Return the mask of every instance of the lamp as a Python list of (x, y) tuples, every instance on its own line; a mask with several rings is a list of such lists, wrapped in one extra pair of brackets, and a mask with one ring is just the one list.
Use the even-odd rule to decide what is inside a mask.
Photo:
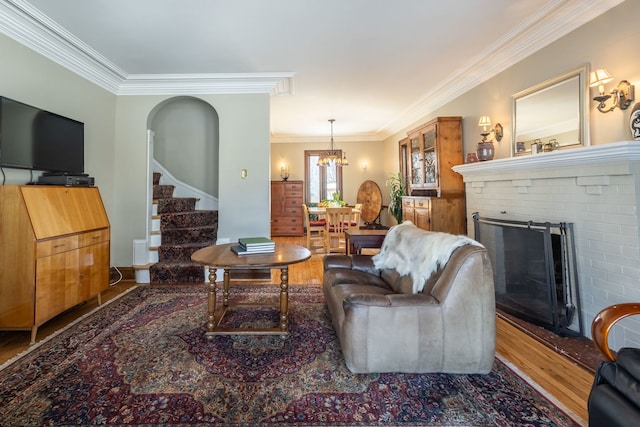
[(487, 128), (491, 126), (491, 121), (490, 116), (481, 116), (478, 125), (483, 127), (483, 131), (480, 135), (483, 137), (482, 142), (486, 142), (487, 136), (493, 133), (497, 142), (501, 141), (503, 134), (503, 126), (499, 123), (496, 124), (494, 128), (487, 132)]
[(478, 125), (484, 129), (481, 133), (482, 139), (477, 145), (476, 154), (479, 161), (493, 160), (494, 154), (494, 146), (492, 141), (487, 141), (487, 137), (493, 132), (495, 136), (496, 141), (500, 141), (503, 136), (503, 130), (502, 125), (498, 123), (494, 128), (489, 131), (486, 130), (491, 126), (491, 120), (489, 116), (481, 116)]
[(332, 163), (339, 167), (348, 166), (348, 161), (346, 157), (346, 152), (341, 155), (340, 151), (334, 149), (333, 128), (333, 124), (335, 121), (335, 119), (328, 119), (331, 124), (331, 131), (330, 150), (322, 154), (318, 160), (317, 166), (325, 167)]
[[(592, 98), (598, 103), (597, 108), (600, 112), (605, 113), (612, 111), (617, 107), (623, 110), (627, 109), (634, 100), (634, 86), (630, 84), (627, 80), (622, 80), (617, 87), (611, 90), (609, 94), (605, 94), (604, 85), (613, 80), (613, 79), (606, 69), (598, 69), (590, 73), (590, 87), (598, 86), (599, 96)], [(611, 107), (607, 107), (606, 102), (613, 97), (613, 103)]]
[(289, 177), (289, 169), (287, 165), (286, 164), (282, 164), (280, 168), (280, 175), (283, 180), (283, 181), (287, 181)]

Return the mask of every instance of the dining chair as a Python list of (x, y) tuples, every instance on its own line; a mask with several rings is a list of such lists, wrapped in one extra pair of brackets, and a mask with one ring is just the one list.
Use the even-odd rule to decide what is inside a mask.
[(360, 226), (360, 217), (362, 209), (362, 204), (356, 203), (352, 212), (349, 227), (350, 230), (358, 230)]
[(352, 208), (348, 207), (343, 207), (341, 208), (326, 208), (326, 212), (325, 217), (326, 221), (324, 234), (325, 242), (325, 253), (338, 252), (345, 252), (346, 245), (344, 232), (348, 230), (351, 222)]
[(304, 225), (306, 232), (306, 246), (310, 251), (319, 249), (324, 250), (324, 233), (326, 221), (325, 219), (311, 219), (308, 208), (306, 204), (302, 204), (304, 215)]

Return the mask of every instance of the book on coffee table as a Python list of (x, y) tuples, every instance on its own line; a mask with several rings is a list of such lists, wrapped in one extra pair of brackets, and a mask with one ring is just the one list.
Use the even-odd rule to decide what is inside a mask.
[(252, 248), (250, 249), (243, 248), (243, 245), (231, 245), (231, 251), (238, 255), (249, 255), (258, 254), (275, 253), (275, 247)]
[(249, 248), (275, 247), (275, 242), (272, 240), (265, 237), (246, 237), (244, 238), (240, 238), (238, 241), (241, 246), (248, 249)]

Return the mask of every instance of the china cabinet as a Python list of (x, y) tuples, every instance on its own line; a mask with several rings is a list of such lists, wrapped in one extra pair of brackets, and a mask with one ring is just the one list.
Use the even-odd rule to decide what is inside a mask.
[(410, 195), (403, 198), (403, 220), (410, 220), (418, 227), (426, 230), (447, 232), (455, 234), (466, 234), (464, 183), (461, 175), (453, 171), (452, 167), (463, 163), (462, 146), (462, 117), (439, 117), (408, 132), (408, 137), (399, 142), (400, 170), (405, 176), (408, 191)]
[(407, 162), (406, 169), (408, 173), (408, 182), (411, 195), (420, 195), (439, 196), (444, 194), (464, 192), (464, 187), (462, 176), (452, 170), (453, 166), (463, 163), (462, 150), (462, 117), (439, 117), (415, 129), (408, 132), (408, 137), (405, 142), (408, 146), (408, 152), (405, 156)]

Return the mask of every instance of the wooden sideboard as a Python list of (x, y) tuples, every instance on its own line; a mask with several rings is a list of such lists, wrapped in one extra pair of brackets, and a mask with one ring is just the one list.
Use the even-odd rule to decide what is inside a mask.
[(0, 186), (0, 291), (0, 329), (31, 330), (31, 343), (35, 342), (37, 327), (64, 311), (97, 295), (100, 304), (100, 293), (109, 287), (110, 253), (110, 225), (97, 187), (22, 186)]
[(419, 228), (430, 231), (446, 232), (452, 234), (466, 234), (465, 200), (464, 196), (442, 197), (402, 196), (403, 212), (403, 221), (408, 220)]
[(304, 223), (302, 206), (304, 199), (304, 185), (303, 181), (271, 181), (271, 236), (300, 236), (304, 235)]
[(411, 220), (417, 227), (430, 231), (447, 232), (453, 234), (466, 234), (466, 220), (464, 182), (461, 175), (455, 172), (452, 168), (463, 163), (462, 146), (462, 117), (438, 117), (408, 132), (408, 137), (399, 142), (400, 172), (405, 179), (410, 196), (402, 197), (403, 220)]

